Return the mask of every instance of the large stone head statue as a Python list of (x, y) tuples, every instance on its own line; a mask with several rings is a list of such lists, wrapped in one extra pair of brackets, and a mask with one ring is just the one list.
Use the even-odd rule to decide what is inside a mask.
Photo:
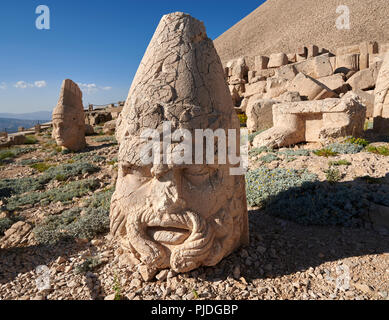
[(141, 159), (142, 150), (147, 142), (141, 136), (145, 130), (150, 129), (158, 132), (162, 139), (166, 130), (166, 123), (170, 124), (172, 133), (184, 129), (193, 134), (189, 147), (195, 146), (195, 129), (225, 130), (234, 129), (238, 137), (232, 143), (239, 149), (239, 122), (234, 110), (231, 97), (225, 83), (222, 65), (211, 40), (207, 36), (203, 23), (183, 13), (173, 13), (163, 17), (140, 65), (132, 85), (123, 111), (118, 120), (116, 135), (120, 144), (119, 157), (119, 172), (117, 184), (111, 207), (111, 233), (121, 241), (122, 250), (132, 263), (138, 265), (151, 279), (159, 269), (171, 268), (177, 272), (187, 272), (202, 266), (214, 266), (241, 245), (248, 243), (248, 224), (244, 177), (231, 175), (231, 163), (218, 164), (216, 151), (216, 162), (211, 164), (193, 160), (195, 164), (159, 163), (145, 164)]
[(59, 101), (53, 112), (53, 116), (52, 120), (53, 124), (52, 138), (56, 141), (57, 145), (73, 151), (78, 151), (86, 147), (85, 132), (85, 119), (82, 101), (82, 93), (77, 84), (72, 81), (73, 80), (65, 79), (62, 84)]

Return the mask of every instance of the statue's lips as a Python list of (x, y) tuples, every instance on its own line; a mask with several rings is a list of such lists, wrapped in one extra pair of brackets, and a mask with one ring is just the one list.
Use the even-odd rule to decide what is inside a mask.
[(191, 233), (191, 228), (189, 227), (185, 218), (187, 213), (182, 213), (180, 214), (164, 215), (164, 218), (157, 219), (153, 221), (149, 221), (147, 224), (147, 232), (148, 236), (156, 242), (169, 245), (179, 245), (185, 242), (186, 239), (188, 239)]
[(147, 232), (150, 237), (156, 242), (169, 245), (179, 245), (185, 242), (185, 241), (190, 235), (190, 231), (185, 229), (174, 228), (154, 227), (148, 227)]

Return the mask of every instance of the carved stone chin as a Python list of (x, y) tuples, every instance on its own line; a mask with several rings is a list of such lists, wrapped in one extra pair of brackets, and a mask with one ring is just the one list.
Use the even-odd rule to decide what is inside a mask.
[(164, 123), (169, 122), (173, 130), (186, 129), (194, 135), (196, 129), (235, 129), (239, 140), (240, 128), (224, 78), (222, 65), (211, 40), (207, 36), (203, 23), (183, 13), (173, 13), (163, 17), (147, 50), (132, 84), (126, 104), (118, 120), (116, 134), (120, 146), (118, 159), (119, 171), (116, 189), (111, 205), (111, 232), (120, 242), (123, 253), (133, 265), (138, 265), (146, 281), (152, 279), (158, 270), (170, 268), (177, 272), (187, 272), (202, 266), (214, 266), (240, 246), (248, 243), (248, 220), (244, 177), (230, 175), (231, 164), (157, 164), (144, 165), (139, 157), (145, 142), (140, 138), (145, 129), (153, 129), (162, 135)]
[(53, 124), (52, 138), (56, 141), (57, 145), (73, 151), (78, 151), (84, 149), (86, 145), (85, 134), (85, 119), (82, 101), (82, 93), (77, 84), (71, 80), (67, 79), (64, 80), (61, 88), (60, 97), (57, 105), (53, 112), (53, 116), (52, 120)]

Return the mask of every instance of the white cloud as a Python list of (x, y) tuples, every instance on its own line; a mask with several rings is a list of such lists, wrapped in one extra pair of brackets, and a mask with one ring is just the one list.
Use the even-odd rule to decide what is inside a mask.
[(0, 85), (0, 90), (4, 90), (7, 89), (7, 86), (5, 82), (1, 82)]
[(103, 87), (98, 86), (94, 83), (86, 84), (88, 83), (78, 83), (78, 84), (80, 88), (84, 93), (88, 95), (88, 94), (92, 94), (96, 93), (100, 90), (102, 90), (107, 91), (112, 89), (113, 88), (109, 86)]
[(35, 81), (34, 83), (35, 87), (39, 88), (43, 88), (47, 86), (47, 85), (46, 81), (42, 81), (44, 80), (40, 81)]
[(33, 84), (25, 82), (26, 81), (19, 81), (14, 84), (14, 87), (17, 88), (23, 89), (28, 88), (43, 88), (47, 86), (47, 82), (43, 80), (39, 81), (35, 81)]
[(14, 86), (15, 88), (19, 88), (24, 89), (28, 87), (33, 87), (33, 85), (28, 83), (24, 81), (18, 81)]

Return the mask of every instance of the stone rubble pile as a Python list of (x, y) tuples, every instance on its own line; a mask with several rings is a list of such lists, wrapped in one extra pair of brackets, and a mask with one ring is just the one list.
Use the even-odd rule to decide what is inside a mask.
[[(261, 55), (253, 57), (246, 56), (228, 62), (225, 67), (225, 75), (237, 113), (246, 113), (248, 118), (247, 125), (250, 132), (257, 132), (272, 128), (274, 124), (275, 111), (278, 104), (282, 103), (283, 109), (294, 108), (297, 102), (312, 101), (340, 98), (351, 91), (356, 95), (355, 99), (362, 105), (366, 107), (365, 111), (360, 107), (359, 119), (363, 113), (367, 119), (372, 119), (374, 115), (375, 96), (374, 91), (385, 57), (385, 53), (389, 51), (389, 44), (379, 44), (375, 42), (364, 42), (356, 45), (339, 48), (333, 53), (313, 45), (303, 47), (293, 53), (277, 53), (266, 56)], [(320, 110), (314, 113), (307, 110), (303, 112), (316, 118), (317, 133), (325, 124), (322, 116), (325, 110)], [(384, 90), (387, 86), (387, 73), (383, 73), (380, 85)], [(352, 129), (356, 132), (362, 132), (364, 122), (357, 121), (360, 127)], [(318, 142), (319, 135), (316, 134), (312, 136), (314, 141), (308, 142)], [(348, 134), (351, 132), (339, 130), (339, 135)], [(349, 118), (349, 125), (356, 122)], [(301, 107), (307, 104), (302, 102)]]

